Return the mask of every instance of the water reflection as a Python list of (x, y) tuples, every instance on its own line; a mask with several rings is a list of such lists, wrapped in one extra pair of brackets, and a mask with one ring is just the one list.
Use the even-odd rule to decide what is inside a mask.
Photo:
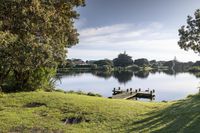
[(117, 79), (119, 83), (123, 83), (126, 84), (129, 80), (130, 82), (133, 76), (133, 72), (131, 71), (117, 71), (113, 73), (113, 77)]
[(67, 91), (71, 90), (78, 91), (91, 92), (100, 94), (105, 97), (109, 97), (112, 96), (112, 89), (117, 86), (124, 88), (131, 88), (136, 89), (140, 88), (144, 89), (148, 89), (148, 88), (156, 90), (156, 97), (155, 101), (171, 100), (175, 100), (183, 98), (190, 94), (198, 93), (199, 90), (197, 89), (200, 77), (200, 73), (195, 73), (195, 74), (183, 72), (184, 73), (178, 72), (174, 73), (170, 71), (140, 71), (136, 72), (130, 71), (118, 71), (112, 72), (106, 71), (108, 72), (102, 71), (70, 71), (70, 72), (59, 74), (58, 73), (57, 78), (61, 80), (56, 83), (56, 87)]
[(103, 77), (101, 78), (107, 79), (111, 77), (112, 77), (112, 75), (113, 73), (109, 71), (92, 71), (91, 73), (96, 76), (99, 77)]
[[(152, 74), (161, 73), (165, 73), (167, 75), (171, 76), (175, 76), (182, 73), (189, 73), (184, 71), (179, 70), (175, 71), (175, 72), (169, 69), (170, 70), (155, 71), (157, 70), (147, 71), (135, 71), (137, 72), (131, 71), (113, 71), (115, 72), (109, 71), (91, 71), (87, 70), (77, 71), (68, 71), (64, 73), (57, 73), (56, 78), (58, 80), (59, 80), (63, 77), (72, 76), (79, 76), (83, 74), (89, 73), (93, 75), (101, 78), (108, 79), (112, 77), (114, 77), (120, 83), (125, 84), (132, 80), (132, 78), (133, 76), (141, 79), (146, 79), (148, 78), (150, 73)], [(195, 76), (196, 78), (200, 78), (200, 72), (198, 73), (190, 73), (190, 74)]]
[(137, 71), (139, 72), (135, 72), (134, 75), (139, 78), (146, 79), (144, 78), (148, 78), (150, 72), (148, 71)]

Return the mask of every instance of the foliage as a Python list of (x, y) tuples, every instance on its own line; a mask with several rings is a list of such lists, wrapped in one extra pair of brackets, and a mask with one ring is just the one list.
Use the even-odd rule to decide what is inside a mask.
[(121, 54), (119, 54), (118, 57), (113, 60), (113, 65), (116, 67), (125, 67), (133, 64), (133, 62), (132, 57), (128, 55), (125, 53)]
[(178, 43), (178, 44), (182, 49), (187, 50), (191, 49), (192, 50), (195, 52), (199, 53), (200, 51), (200, 9), (199, 9), (197, 10), (196, 10), (194, 14), (194, 18), (190, 16), (188, 16), (187, 21), (187, 25), (185, 26), (183, 26), (179, 29), (179, 33), (180, 39)]
[(148, 60), (144, 58), (140, 59), (138, 59), (134, 61), (134, 64), (139, 66), (142, 67), (149, 66), (150, 64)]
[(90, 92), (86, 93), (87, 92), (77, 91), (77, 92), (72, 90), (64, 93), (68, 93), (81, 95), (93, 96), (98, 97), (103, 97), (99, 94), (98, 94)]
[(5, 92), (22, 91), (20, 90), (27, 91), (33, 91), (37, 89), (42, 89), (48, 91), (54, 89), (54, 81), (52, 77), (54, 76), (56, 72), (55, 69), (51, 68), (53, 69), (47, 68), (42, 67), (37, 69), (36, 69), (30, 73), (28, 73), (29, 75), (22, 75), (22, 77), (24, 76), (24, 79), (28, 79), (26, 81), (22, 80), (15, 80), (13, 73), (10, 74), (8, 80), (7, 78), (6, 83), (2, 88), (3, 91)]
[(16, 36), (15, 36), (12, 34), (8, 32), (4, 32), (0, 31), (0, 90), (3, 83), (4, 83), (8, 76), (11, 70), (11, 66), (13, 65), (12, 58), (12, 54), (14, 49), (12, 49), (15, 41), (16, 41)]
[(103, 60), (94, 61), (93, 64), (96, 64), (98, 66), (106, 66), (104, 65), (108, 66), (112, 66), (113, 64), (111, 60), (105, 59)]
[(200, 72), (200, 66), (192, 66), (194, 67), (190, 67), (188, 71), (191, 72)]
[(192, 66), (200, 66), (200, 61), (196, 61)]
[[(39, 83), (34, 81), (39, 77), (34, 75), (45, 76), (42, 78), (51, 79), (48, 77), (52, 76), (51, 71), (46, 71), (49, 70), (56, 69), (57, 65), (62, 63), (66, 56), (66, 48), (70, 47), (77, 43), (78, 43), (78, 35), (77, 31), (74, 26), (74, 19), (78, 18), (78, 15), (74, 8), (78, 6), (84, 5), (84, 0), (59, 1), (49, 0), (28, 0), (30, 1), (22, 0), (0, 0), (0, 37), (7, 41), (0, 41), (0, 50), (3, 51), (3, 55), (0, 56), (0, 61), (1, 69), (6, 69), (2, 79), (10, 78), (12, 80), (14, 89), (17, 90), (21, 90), (31, 88), (33, 82), (35, 89), (39, 88), (44, 80)], [(3, 86), (4, 83), (1, 83), (0, 86)], [(45, 75), (42, 71), (45, 70)], [(37, 88), (35, 85), (38, 83)]]

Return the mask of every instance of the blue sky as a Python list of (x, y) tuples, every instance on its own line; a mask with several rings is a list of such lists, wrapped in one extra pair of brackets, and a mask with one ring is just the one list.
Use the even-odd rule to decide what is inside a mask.
[(199, 60), (199, 55), (194, 53), (191, 51), (185, 51), (179, 48), (177, 44), (178, 38), (178, 30), (182, 25), (186, 24), (187, 15), (193, 15), (194, 11), (200, 7), (200, 0), (86, 0), (86, 6), (77, 9), (80, 14), (80, 18), (76, 22), (76, 26), (80, 35), (80, 43), (73, 47), (68, 50), (68, 58), (80, 58), (84, 60), (102, 59), (106, 58), (111, 59), (115, 58), (119, 53), (125, 51), (135, 59), (144, 57), (150, 60), (154, 59), (159, 60), (171, 60), (176, 56), (178, 60), (182, 61), (186, 61), (193, 60), (191, 61)]

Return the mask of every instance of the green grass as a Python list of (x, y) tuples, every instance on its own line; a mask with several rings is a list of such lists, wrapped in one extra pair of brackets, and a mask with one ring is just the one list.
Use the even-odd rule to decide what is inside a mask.
[[(23, 92), (24, 93), (16, 93), (0, 95), (0, 132), (6, 133), (9, 132), (45, 132), (49, 133), (53, 132), (57, 133), (61, 132), (74, 133), (78, 132), (82, 133), (86, 132), (90, 133), (124, 132), (160, 132), (167, 132), (171, 133), (178, 132), (198, 132), (200, 129), (200, 95), (190, 96), (189, 98), (175, 102), (162, 103), (119, 100), (110, 99), (73, 94), (67, 94), (60, 92), (31, 92), (27, 93)], [(82, 122), (75, 124), (65, 124), (63, 120), (71, 118), (81, 118)], [(39, 106), (32, 107), (34, 104)]]

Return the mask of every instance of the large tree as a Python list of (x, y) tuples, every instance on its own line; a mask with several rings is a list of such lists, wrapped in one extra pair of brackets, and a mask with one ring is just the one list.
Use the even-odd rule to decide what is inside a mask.
[(148, 60), (144, 58), (140, 58), (142, 59), (136, 59), (134, 62), (135, 65), (142, 67), (149, 66), (150, 64)]
[(179, 33), (180, 39), (178, 43), (181, 48), (185, 50), (190, 50), (190, 49), (197, 53), (200, 53), (200, 9), (199, 9), (195, 11), (194, 16), (195, 17), (189, 16), (188, 16), (187, 20), (187, 24), (186, 26), (182, 26), (179, 30)]
[[(32, 90), (43, 87), (45, 81), (49, 82), (52, 77), (52, 73), (60, 63), (62, 63), (65, 59), (68, 48), (78, 43), (78, 34), (76, 29), (74, 26), (74, 19), (77, 19), (79, 15), (76, 11), (74, 7), (81, 6), (85, 5), (84, 0), (1, 0), (0, 3), (0, 30), (2, 34), (9, 33), (10, 37), (9, 38), (16, 37), (15, 41), (8, 42), (7, 44), (10, 48), (6, 56), (0, 56), (1, 66), (5, 66), (4, 62), (9, 63), (9, 67), (7, 64), (7, 68), (10, 72), (9, 75), (13, 81), (13, 88), (21, 89), (25, 89)], [(6, 50), (8, 47), (1, 47), (0, 46), (1, 50)], [(11, 59), (8, 61), (6, 61), (9, 55)], [(6, 44), (0, 42), (1, 46)]]
[(126, 54), (126, 52), (122, 53), (124, 54), (119, 54), (118, 57), (113, 60), (113, 65), (117, 67), (125, 67), (133, 64), (133, 62), (132, 57)]
[(13, 65), (12, 59), (12, 55), (13, 49), (12, 51), (12, 46), (16, 40), (16, 36), (13, 35), (7, 32), (1, 32), (0, 30), (0, 92), (1, 90), (1, 86), (5, 81), (5, 80), (8, 76), (11, 70), (11, 66)]

